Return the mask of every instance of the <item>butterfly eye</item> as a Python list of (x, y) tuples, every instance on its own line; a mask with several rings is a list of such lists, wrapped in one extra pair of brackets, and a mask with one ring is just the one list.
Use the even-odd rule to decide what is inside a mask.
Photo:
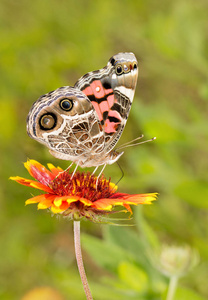
[(65, 98), (61, 100), (59, 104), (62, 109), (66, 111), (70, 111), (73, 107), (73, 101), (69, 99)]
[(45, 130), (49, 130), (53, 129), (56, 125), (56, 123), (57, 119), (55, 115), (51, 113), (52, 114), (47, 113), (47, 114), (42, 115), (39, 121), (39, 122), (41, 129)]
[(137, 69), (137, 64), (135, 62), (133, 66), (134, 70)]
[(117, 75), (121, 75), (123, 71), (123, 69), (121, 65), (117, 65), (119, 66), (116, 66), (116, 71)]

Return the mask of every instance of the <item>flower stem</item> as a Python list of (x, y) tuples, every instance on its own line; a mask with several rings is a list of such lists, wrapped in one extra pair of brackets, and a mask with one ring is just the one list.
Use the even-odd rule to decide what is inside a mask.
[(172, 300), (175, 298), (173, 298), (174, 296), (178, 281), (178, 276), (172, 276), (170, 279), (168, 290), (167, 296), (166, 300)]
[(87, 279), (83, 263), (81, 248), (80, 235), (80, 221), (74, 221), (74, 237), (75, 251), (76, 259), (79, 271), (83, 286), (86, 296), (87, 300), (93, 300), (92, 296)]

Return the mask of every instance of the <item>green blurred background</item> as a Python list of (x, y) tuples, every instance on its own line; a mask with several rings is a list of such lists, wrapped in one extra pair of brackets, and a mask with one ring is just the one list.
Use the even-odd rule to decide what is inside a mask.
[[(115, 227), (82, 222), (83, 242), (85, 263), (91, 287), (96, 299), (163, 299), (168, 281), (150, 266), (146, 253), (144, 240), (153, 239), (158, 243), (189, 244), (200, 252), (201, 261), (196, 268), (180, 280), (179, 287), (181, 293), (176, 299), (207, 299), (208, 257), (208, 191), (207, 187), (208, 171), (208, 136), (207, 123), (208, 89), (208, 23), (207, 18), (208, 4), (206, 0), (192, 1), (178, 0), (142, 1), (112, 0), (98, 1), (76, 0), (52, 0), (20, 1), (0, 0), (0, 94), (0, 174), (1, 178), (0, 195), (0, 299), (22, 299), (28, 291), (42, 287), (49, 287), (54, 291), (53, 296), (44, 299), (85, 299), (74, 258), (72, 223), (57, 217), (53, 217), (45, 211), (37, 211), (35, 205), (25, 207), (24, 202), (34, 191), (8, 180), (9, 176), (17, 175), (30, 178), (22, 164), (28, 157), (35, 159), (44, 164), (50, 162), (63, 168), (68, 167), (68, 162), (58, 160), (51, 156), (46, 148), (28, 137), (26, 133), (26, 118), (31, 105), (40, 95), (65, 85), (73, 85), (84, 73), (104, 67), (111, 56), (119, 52), (133, 51), (138, 59), (140, 71), (134, 102), (126, 127), (119, 144), (129, 141), (143, 133), (146, 139), (156, 136), (157, 140), (147, 144), (127, 149), (119, 161), (124, 171), (124, 177), (120, 183), (120, 191), (132, 193), (160, 192), (159, 200), (152, 205), (135, 209), (134, 219), (135, 227)], [(120, 178), (121, 174), (117, 164), (106, 167), (105, 174), (115, 182)], [(43, 299), (30, 296), (24, 299)], [(123, 236), (130, 240), (121, 242)]]

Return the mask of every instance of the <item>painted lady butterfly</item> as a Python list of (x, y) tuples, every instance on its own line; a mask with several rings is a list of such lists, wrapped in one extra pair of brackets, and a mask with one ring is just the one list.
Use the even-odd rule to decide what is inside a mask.
[(67, 86), (61, 87), (40, 97), (33, 105), (28, 115), (27, 122), (27, 131), (29, 136), (48, 147), (51, 154), (57, 158), (71, 161), (82, 167), (87, 167), (111, 164), (118, 160), (123, 153), (112, 150), (118, 141), (124, 129), (130, 110), (132, 104), (138, 76), (138, 66), (136, 58), (133, 53), (119, 53), (111, 58), (106, 66), (102, 69), (88, 73), (79, 79), (73, 87)]

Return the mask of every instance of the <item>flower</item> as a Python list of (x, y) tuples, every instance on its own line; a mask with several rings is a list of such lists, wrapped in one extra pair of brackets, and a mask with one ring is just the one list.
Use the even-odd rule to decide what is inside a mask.
[(197, 251), (193, 248), (192, 248), (188, 245), (179, 246), (173, 245), (168, 245), (164, 244), (161, 249), (157, 259), (154, 261), (158, 261), (158, 263), (157, 267), (160, 271), (162, 273), (168, 277), (176, 276), (177, 277), (182, 277), (198, 264), (199, 260), (199, 255)]
[(94, 221), (98, 215), (108, 214), (112, 212), (115, 206), (123, 206), (127, 212), (133, 213), (129, 205), (149, 204), (158, 197), (156, 193), (140, 194), (134, 194), (134, 195), (116, 192), (117, 186), (109, 180), (102, 176), (98, 178), (90, 173), (81, 172), (77, 171), (74, 175), (70, 174), (68, 170), (63, 170), (59, 167), (55, 167), (49, 163), (48, 165), (48, 169), (36, 161), (34, 160), (28, 160), (24, 165), (32, 177), (36, 179), (36, 180), (27, 179), (17, 176), (9, 178), (21, 184), (44, 191), (44, 193), (29, 199), (25, 202), (26, 204), (38, 203), (38, 209), (50, 209), (55, 214), (61, 214), (75, 220), (85, 217)]

